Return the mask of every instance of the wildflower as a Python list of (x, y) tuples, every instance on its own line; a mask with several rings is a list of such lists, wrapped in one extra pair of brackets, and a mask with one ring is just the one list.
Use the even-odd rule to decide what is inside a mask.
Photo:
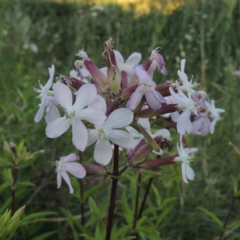
[(88, 135), (87, 130), (85, 126), (81, 120), (85, 120), (91, 123), (101, 125), (107, 117), (101, 111), (94, 107), (85, 107), (91, 104), (96, 98), (96, 87), (92, 84), (85, 84), (80, 88), (76, 94), (76, 100), (74, 104), (72, 104), (72, 93), (68, 87), (62, 83), (58, 82), (53, 87), (55, 97), (59, 104), (64, 108), (65, 112), (65, 116), (57, 118), (47, 124), (46, 135), (50, 138), (56, 138), (63, 134), (72, 124), (72, 140), (75, 147), (80, 151), (84, 151), (86, 147), (88, 139)]
[(94, 157), (95, 161), (103, 165), (107, 165), (110, 161), (112, 157), (112, 149), (111, 145), (109, 141), (110, 141), (124, 148), (130, 148), (134, 145), (134, 140), (132, 136), (127, 132), (120, 129), (127, 126), (133, 121), (133, 112), (128, 109), (123, 108), (119, 108), (111, 113), (108, 117), (104, 124), (100, 125), (95, 125), (95, 129), (89, 130), (88, 146), (96, 142), (94, 153)]
[(171, 86), (169, 89), (169, 90), (176, 103), (178, 104), (178, 109), (182, 112), (178, 118), (177, 121), (177, 129), (178, 133), (182, 135), (186, 133), (186, 132), (191, 133), (192, 129), (192, 124), (190, 118), (191, 114), (194, 113), (197, 115), (197, 111), (196, 104), (192, 99), (190, 96), (186, 96), (182, 91), (178, 83), (176, 83), (178, 93), (175, 93)]
[(191, 79), (189, 82), (188, 79), (188, 78), (184, 71), (185, 65), (186, 60), (184, 59), (182, 59), (181, 62), (181, 70), (178, 70), (178, 75), (181, 81), (182, 81), (182, 86), (181, 84), (180, 88), (182, 91), (186, 91), (188, 95), (189, 94), (190, 95), (195, 92), (194, 87), (195, 89), (198, 85), (198, 84), (194, 82), (193, 84)]
[(50, 76), (48, 81), (44, 87), (39, 81), (39, 83), (40, 89), (38, 89), (34, 88), (35, 91), (39, 93), (38, 98), (42, 99), (41, 100), (41, 103), (39, 105), (39, 109), (34, 119), (35, 122), (39, 122), (42, 118), (44, 113), (45, 107), (48, 106), (49, 102), (50, 101), (52, 100), (50, 96), (49, 97), (49, 93), (51, 94), (51, 92), (49, 92), (49, 89), (51, 88), (53, 80), (53, 77), (55, 69), (54, 65), (52, 65), (50, 69), (49, 67), (49, 74)]
[(214, 100), (212, 100), (210, 105), (207, 101), (205, 103), (207, 107), (209, 112), (210, 112), (210, 117), (214, 120), (211, 123), (210, 130), (210, 132), (212, 135), (215, 129), (216, 122), (220, 120), (220, 113), (226, 112), (225, 111), (224, 109), (216, 108), (215, 109), (215, 104)]
[(72, 187), (68, 174), (69, 173), (76, 177), (81, 179), (85, 177), (86, 173), (86, 171), (84, 167), (80, 164), (72, 161), (80, 160), (79, 159), (79, 158), (76, 154), (72, 153), (67, 156), (60, 157), (60, 160), (55, 162), (56, 167), (57, 177), (57, 188), (60, 188), (62, 180), (62, 178), (64, 179), (68, 186), (71, 194), (74, 193), (74, 189)]
[(181, 161), (182, 163), (181, 167), (182, 171), (182, 177), (184, 182), (187, 183), (188, 183), (188, 180), (193, 180), (195, 176), (193, 169), (190, 166), (190, 162), (194, 157), (194, 153), (198, 151), (198, 149), (194, 148), (184, 148), (183, 150), (182, 139), (182, 135), (180, 135), (180, 141), (177, 145), (178, 157), (175, 157), (174, 161)]
[(131, 96), (127, 104), (127, 108), (133, 110), (137, 107), (141, 100), (144, 95), (145, 95), (147, 103), (148, 103), (149, 107), (155, 110), (159, 109), (161, 107), (161, 103), (165, 102), (165, 100), (160, 93), (155, 90), (156, 86), (156, 84), (144, 69), (140, 66), (136, 66), (134, 69), (138, 77), (138, 86)]

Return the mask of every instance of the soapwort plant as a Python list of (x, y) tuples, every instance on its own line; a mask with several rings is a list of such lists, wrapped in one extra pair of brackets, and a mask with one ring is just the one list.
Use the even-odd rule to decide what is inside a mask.
[[(51, 138), (56, 138), (62, 135), (67, 139), (66, 131), (71, 132), (72, 142), (77, 151), (84, 152), (90, 145), (95, 144), (93, 156), (95, 163), (87, 164), (82, 161), (76, 153), (59, 153), (60, 160), (55, 162), (57, 177), (57, 188), (61, 187), (62, 177), (69, 187), (70, 193), (74, 192), (68, 173), (80, 179), (86, 178), (86, 182), (93, 184), (105, 178), (111, 178), (112, 182), (105, 238), (107, 240), (111, 239), (117, 189), (119, 179), (125, 171), (131, 169), (138, 172), (136, 181), (140, 184), (141, 178), (140, 169), (146, 169), (157, 172), (158, 168), (167, 165), (180, 163), (182, 174), (182, 179), (184, 183), (194, 180), (195, 175), (191, 164), (198, 149), (187, 145), (186, 137), (190, 134), (205, 136), (209, 133), (213, 134), (217, 120), (221, 119), (220, 115), (224, 110), (215, 107), (215, 102), (209, 98), (205, 91), (197, 90), (198, 84), (188, 77), (184, 70), (186, 61), (182, 59), (176, 82), (167, 81), (157, 84), (153, 72), (158, 71), (164, 75), (168, 74), (165, 61), (158, 49), (153, 50), (150, 56), (141, 63), (141, 53), (133, 53), (125, 62), (120, 52), (113, 49), (114, 45), (113, 39), (109, 39), (102, 54), (103, 60), (107, 66), (103, 68), (98, 68), (84, 50), (80, 50), (76, 55), (78, 58), (74, 64), (76, 69), (70, 71), (70, 76), (57, 76), (57, 81), (53, 83), (55, 68), (53, 64), (49, 70), (49, 79), (45, 86), (40, 83), (40, 90), (36, 90), (40, 99), (39, 109), (34, 120), (39, 123), (45, 112), (46, 130), (46, 137)], [(132, 225), (132, 232), (134, 232), (137, 220), (141, 217), (151, 183), (152, 177), (147, 187), (143, 203), (138, 212), (139, 187), (137, 191), (134, 219)], [(150, 154), (156, 154), (154, 160), (150, 158)], [(109, 164), (112, 160), (113, 169), (109, 169)], [(174, 143), (171, 136), (180, 141)], [(98, 175), (93, 178), (87, 179), (91, 175)]]

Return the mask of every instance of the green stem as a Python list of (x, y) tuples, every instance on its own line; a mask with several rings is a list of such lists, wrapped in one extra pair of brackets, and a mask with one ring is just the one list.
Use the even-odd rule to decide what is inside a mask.
[(133, 231), (134, 231), (136, 227), (136, 223), (138, 219), (138, 210), (139, 200), (140, 190), (141, 178), (141, 174), (142, 173), (138, 172), (137, 188), (135, 203), (135, 211), (134, 216), (133, 227)]

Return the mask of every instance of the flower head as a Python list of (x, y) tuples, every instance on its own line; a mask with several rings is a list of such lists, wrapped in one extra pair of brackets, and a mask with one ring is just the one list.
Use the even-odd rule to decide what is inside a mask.
[(53, 80), (53, 77), (55, 69), (54, 65), (52, 65), (50, 69), (49, 67), (49, 74), (50, 76), (48, 81), (44, 87), (39, 81), (39, 83), (40, 89), (38, 89), (34, 88), (35, 91), (39, 93), (38, 98), (40, 98), (41, 102), (39, 105), (39, 109), (34, 119), (35, 122), (39, 122), (43, 116), (46, 105), (47, 107), (50, 101), (51, 102), (53, 97), (49, 96), (49, 89), (51, 88)]
[(59, 161), (56, 161), (55, 166), (56, 164), (57, 180), (57, 188), (60, 188), (62, 180), (62, 178), (63, 178), (69, 187), (71, 195), (73, 192), (74, 194), (74, 190), (72, 187), (68, 174), (69, 173), (76, 177), (81, 179), (85, 177), (86, 173), (86, 171), (84, 167), (80, 164), (72, 161), (80, 160), (79, 159), (79, 158), (76, 154), (72, 153), (70, 155), (61, 157)]
[(194, 153), (198, 151), (198, 149), (194, 148), (183, 148), (182, 141), (182, 135), (180, 135), (180, 141), (177, 145), (177, 149), (178, 153), (179, 156), (174, 159), (174, 161), (181, 161), (182, 163), (181, 167), (182, 169), (182, 177), (184, 182), (187, 183), (188, 183), (188, 180), (193, 180), (195, 176), (193, 169), (190, 166), (190, 162), (193, 160), (194, 156), (193, 152)]

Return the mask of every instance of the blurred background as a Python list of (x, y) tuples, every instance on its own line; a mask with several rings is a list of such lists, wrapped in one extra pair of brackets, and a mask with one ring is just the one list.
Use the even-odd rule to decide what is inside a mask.
[[(32, 87), (38, 87), (38, 79), (44, 85), (48, 79), (48, 67), (54, 64), (57, 72), (67, 76), (74, 67), (75, 55), (83, 47), (97, 66), (102, 67), (102, 54), (105, 41), (112, 37), (115, 42), (114, 48), (121, 52), (125, 59), (133, 52), (141, 52), (144, 59), (148, 57), (153, 49), (161, 47), (160, 53), (164, 56), (168, 73), (167, 77), (158, 75), (155, 79), (158, 83), (178, 79), (177, 71), (180, 67), (180, 60), (185, 57), (186, 63), (185, 73), (201, 84), (199, 88), (207, 90), (210, 97), (216, 100), (215, 105), (226, 110), (221, 121), (217, 125), (214, 135), (202, 136), (191, 136), (189, 143), (191, 147), (197, 147), (199, 151), (192, 165), (196, 175), (196, 179), (187, 185), (182, 183), (179, 165), (163, 168), (165, 174), (154, 179), (145, 213), (152, 228), (159, 232), (162, 239), (202, 239), (218, 239), (226, 220), (227, 224), (224, 239), (240, 239), (240, 198), (236, 197), (232, 213), (227, 217), (240, 177), (240, 158), (229, 142), (240, 148), (240, 93), (239, 89), (240, 79), (240, 0), (134, 0), (44, 1), (38, 0), (26, 1), (0, 0), (0, 140), (2, 145), (4, 141), (13, 142), (17, 145), (23, 141), (26, 148), (30, 153), (44, 148), (45, 153), (29, 161), (18, 169), (15, 207), (27, 206), (15, 239), (78, 239), (78, 234), (83, 232), (91, 236), (96, 227), (96, 219), (90, 212), (87, 201), (90, 195), (94, 198), (103, 216), (105, 216), (109, 201), (108, 179), (86, 187), (84, 197), (86, 217), (86, 229), (81, 226), (79, 205), (80, 199), (79, 185), (76, 179), (72, 179), (76, 193), (70, 195), (65, 184), (60, 190), (56, 189), (55, 169), (51, 164), (60, 157), (75, 151), (67, 134), (58, 139), (48, 139), (45, 135), (45, 122), (34, 123), (34, 117), (38, 109), (38, 101)], [(128, 224), (121, 209), (121, 191), (125, 193), (130, 213), (133, 214), (133, 203), (132, 197), (136, 191), (136, 172), (131, 172), (123, 179), (119, 188), (118, 211), (115, 224), (119, 226)], [(11, 189), (13, 178), (11, 170), (0, 165), (0, 214), (11, 207)], [(85, 162), (93, 162), (90, 148), (83, 156)], [(142, 227), (139, 239), (152, 239)], [(143, 187), (147, 184), (149, 177), (146, 175), (142, 183)], [(0, 156), (4, 155), (1, 147)], [(0, 161), (8, 161), (2, 157)]]

